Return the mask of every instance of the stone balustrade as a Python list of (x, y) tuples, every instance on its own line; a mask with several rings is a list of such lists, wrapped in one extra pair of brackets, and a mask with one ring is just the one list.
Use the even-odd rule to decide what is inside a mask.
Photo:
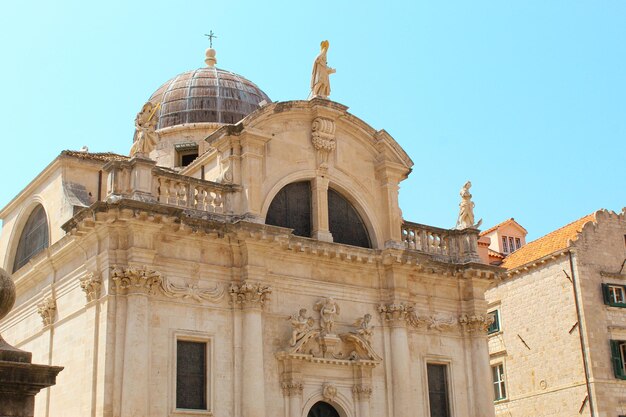
[(167, 169), (157, 167), (154, 161), (141, 158), (134, 158), (129, 161), (118, 161), (107, 163), (103, 169), (108, 172), (106, 199), (110, 201), (119, 198), (125, 198), (148, 202), (158, 202), (163, 204), (215, 213), (230, 213), (232, 209), (229, 205), (228, 196), (236, 190), (234, 186), (212, 182), (178, 174)]
[(431, 254), (440, 259), (456, 262), (475, 262), (479, 260), (477, 251), (478, 229), (469, 228), (461, 230), (451, 229), (444, 229), (412, 222), (404, 221), (402, 225), (402, 240), (406, 249)]

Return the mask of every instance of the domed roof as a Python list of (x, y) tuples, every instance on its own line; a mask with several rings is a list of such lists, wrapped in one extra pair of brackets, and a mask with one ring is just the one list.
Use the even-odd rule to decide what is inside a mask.
[(156, 104), (161, 102), (157, 129), (189, 123), (201, 123), (208, 122), (232, 124), (236, 123), (258, 108), (261, 101), (271, 102), (268, 96), (252, 82), (241, 76), (225, 70), (210, 66), (180, 74), (165, 83), (150, 97), (149, 101)]

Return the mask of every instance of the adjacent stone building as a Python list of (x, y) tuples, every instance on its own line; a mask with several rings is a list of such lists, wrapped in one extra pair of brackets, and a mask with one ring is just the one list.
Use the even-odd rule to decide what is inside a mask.
[[(388, 132), (374, 129), (348, 111), (347, 107), (315, 94), (311, 99), (274, 103), (253, 83), (236, 74), (215, 67), (215, 50), (207, 50), (207, 67), (177, 75), (157, 90), (137, 117), (133, 158), (115, 154), (64, 151), (0, 212), (3, 223), (0, 245), (1, 264), (13, 274), (17, 290), (17, 306), (0, 324), (5, 339), (33, 353), (33, 360), (66, 366), (56, 385), (37, 397), (36, 416), (193, 416), (248, 417), (279, 416), (404, 417), (425, 416), (486, 417), (494, 415), (491, 393), (486, 330), (490, 323), (484, 293), (502, 270), (480, 263), (477, 251), (478, 231), (472, 227), (450, 230), (403, 221), (398, 203), (399, 183), (409, 175), (413, 162)], [(332, 71), (325, 67), (326, 42), (314, 71)], [(330, 92), (324, 84), (316, 90)]]
[(489, 330), (489, 346), (492, 370), (492, 381), (496, 402), (496, 416), (576, 416), (617, 417), (626, 415), (626, 210), (619, 214), (602, 210), (582, 218), (521, 247), (505, 257), (502, 266), (507, 270), (502, 281), (487, 292), (488, 307), (496, 319)]

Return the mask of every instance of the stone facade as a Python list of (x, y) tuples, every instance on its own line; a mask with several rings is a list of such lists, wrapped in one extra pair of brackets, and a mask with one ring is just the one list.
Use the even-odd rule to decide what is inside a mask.
[(603, 298), (602, 283), (626, 284), (626, 274), (622, 267), (626, 256), (626, 212), (618, 213), (599, 211), (533, 242), (510, 257), (506, 278), (486, 293), (490, 310), (499, 312), (500, 329), (489, 335), (489, 348), (492, 365), (503, 364), (507, 397), (496, 402), (496, 416), (569, 416), (576, 415), (606, 417), (615, 417), (626, 414), (626, 380), (616, 378), (612, 361), (610, 340), (626, 340), (626, 308), (607, 306)]
[[(62, 155), (0, 213), (5, 222), (0, 239), (0, 255), (5, 265), (12, 265), (16, 244), (31, 207), (39, 201), (49, 214), (50, 246), (14, 273), (18, 299), (14, 311), (0, 323), (0, 332), (23, 349), (33, 351), (33, 360), (66, 366), (54, 387), (37, 397), (36, 415), (149, 416), (203, 415), (259, 417), (270, 416), (303, 417), (318, 400), (332, 405), (342, 417), (397, 416), (430, 416), (427, 363), (446, 365), (449, 414), (458, 417), (492, 416), (486, 329), (489, 323), (484, 292), (502, 270), (478, 262), (476, 229), (448, 230), (403, 221), (398, 204), (399, 183), (409, 174), (413, 162), (385, 131), (376, 131), (339, 104), (319, 99), (266, 104), (235, 125), (198, 124), (169, 128), (150, 156), (156, 159)], [(207, 344), (207, 394), (205, 410), (191, 411), (176, 408), (176, 348), (178, 340), (198, 341)], [(308, 180), (312, 192), (311, 237), (295, 236), (288, 228), (264, 224), (272, 200), (286, 184)], [(357, 211), (370, 237), (371, 249), (335, 243), (329, 223), (328, 188), (342, 194)], [(201, 155), (188, 166), (173, 171), (171, 146), (177, 141), (197, 141), (206, 136)], [(77, 206), (60, 191), (68, 176), (86, 178), (85, 188), (93, 200)]]

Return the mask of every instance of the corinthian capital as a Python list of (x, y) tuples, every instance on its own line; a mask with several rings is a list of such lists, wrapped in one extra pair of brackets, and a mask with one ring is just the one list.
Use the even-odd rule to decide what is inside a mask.
[(135, 294), (140, 293), (152, 295), (155, 295), (162, 282), (162, 278), (160, 273), (150, 269), (146, 266), (138, 268), (132, 267), (124, 268), (114, 267), (111, 276), (116, 293), (121, 294)]
[(413, 306), (402, 303), (392, 303), (390, 304), (383, 304), (379, 306), (379, 311), (381, 315), (382, 320), (392, 325), (405, 325), (414, 310)]
[(262, 308), (269, 299), (272, 289), (268, 286), (258, 283), (253, 283), (249, 281), (244, 281), (239, 284), (231, 284), (229, 291), (231, 298), (232, 304), (244, 308)]

